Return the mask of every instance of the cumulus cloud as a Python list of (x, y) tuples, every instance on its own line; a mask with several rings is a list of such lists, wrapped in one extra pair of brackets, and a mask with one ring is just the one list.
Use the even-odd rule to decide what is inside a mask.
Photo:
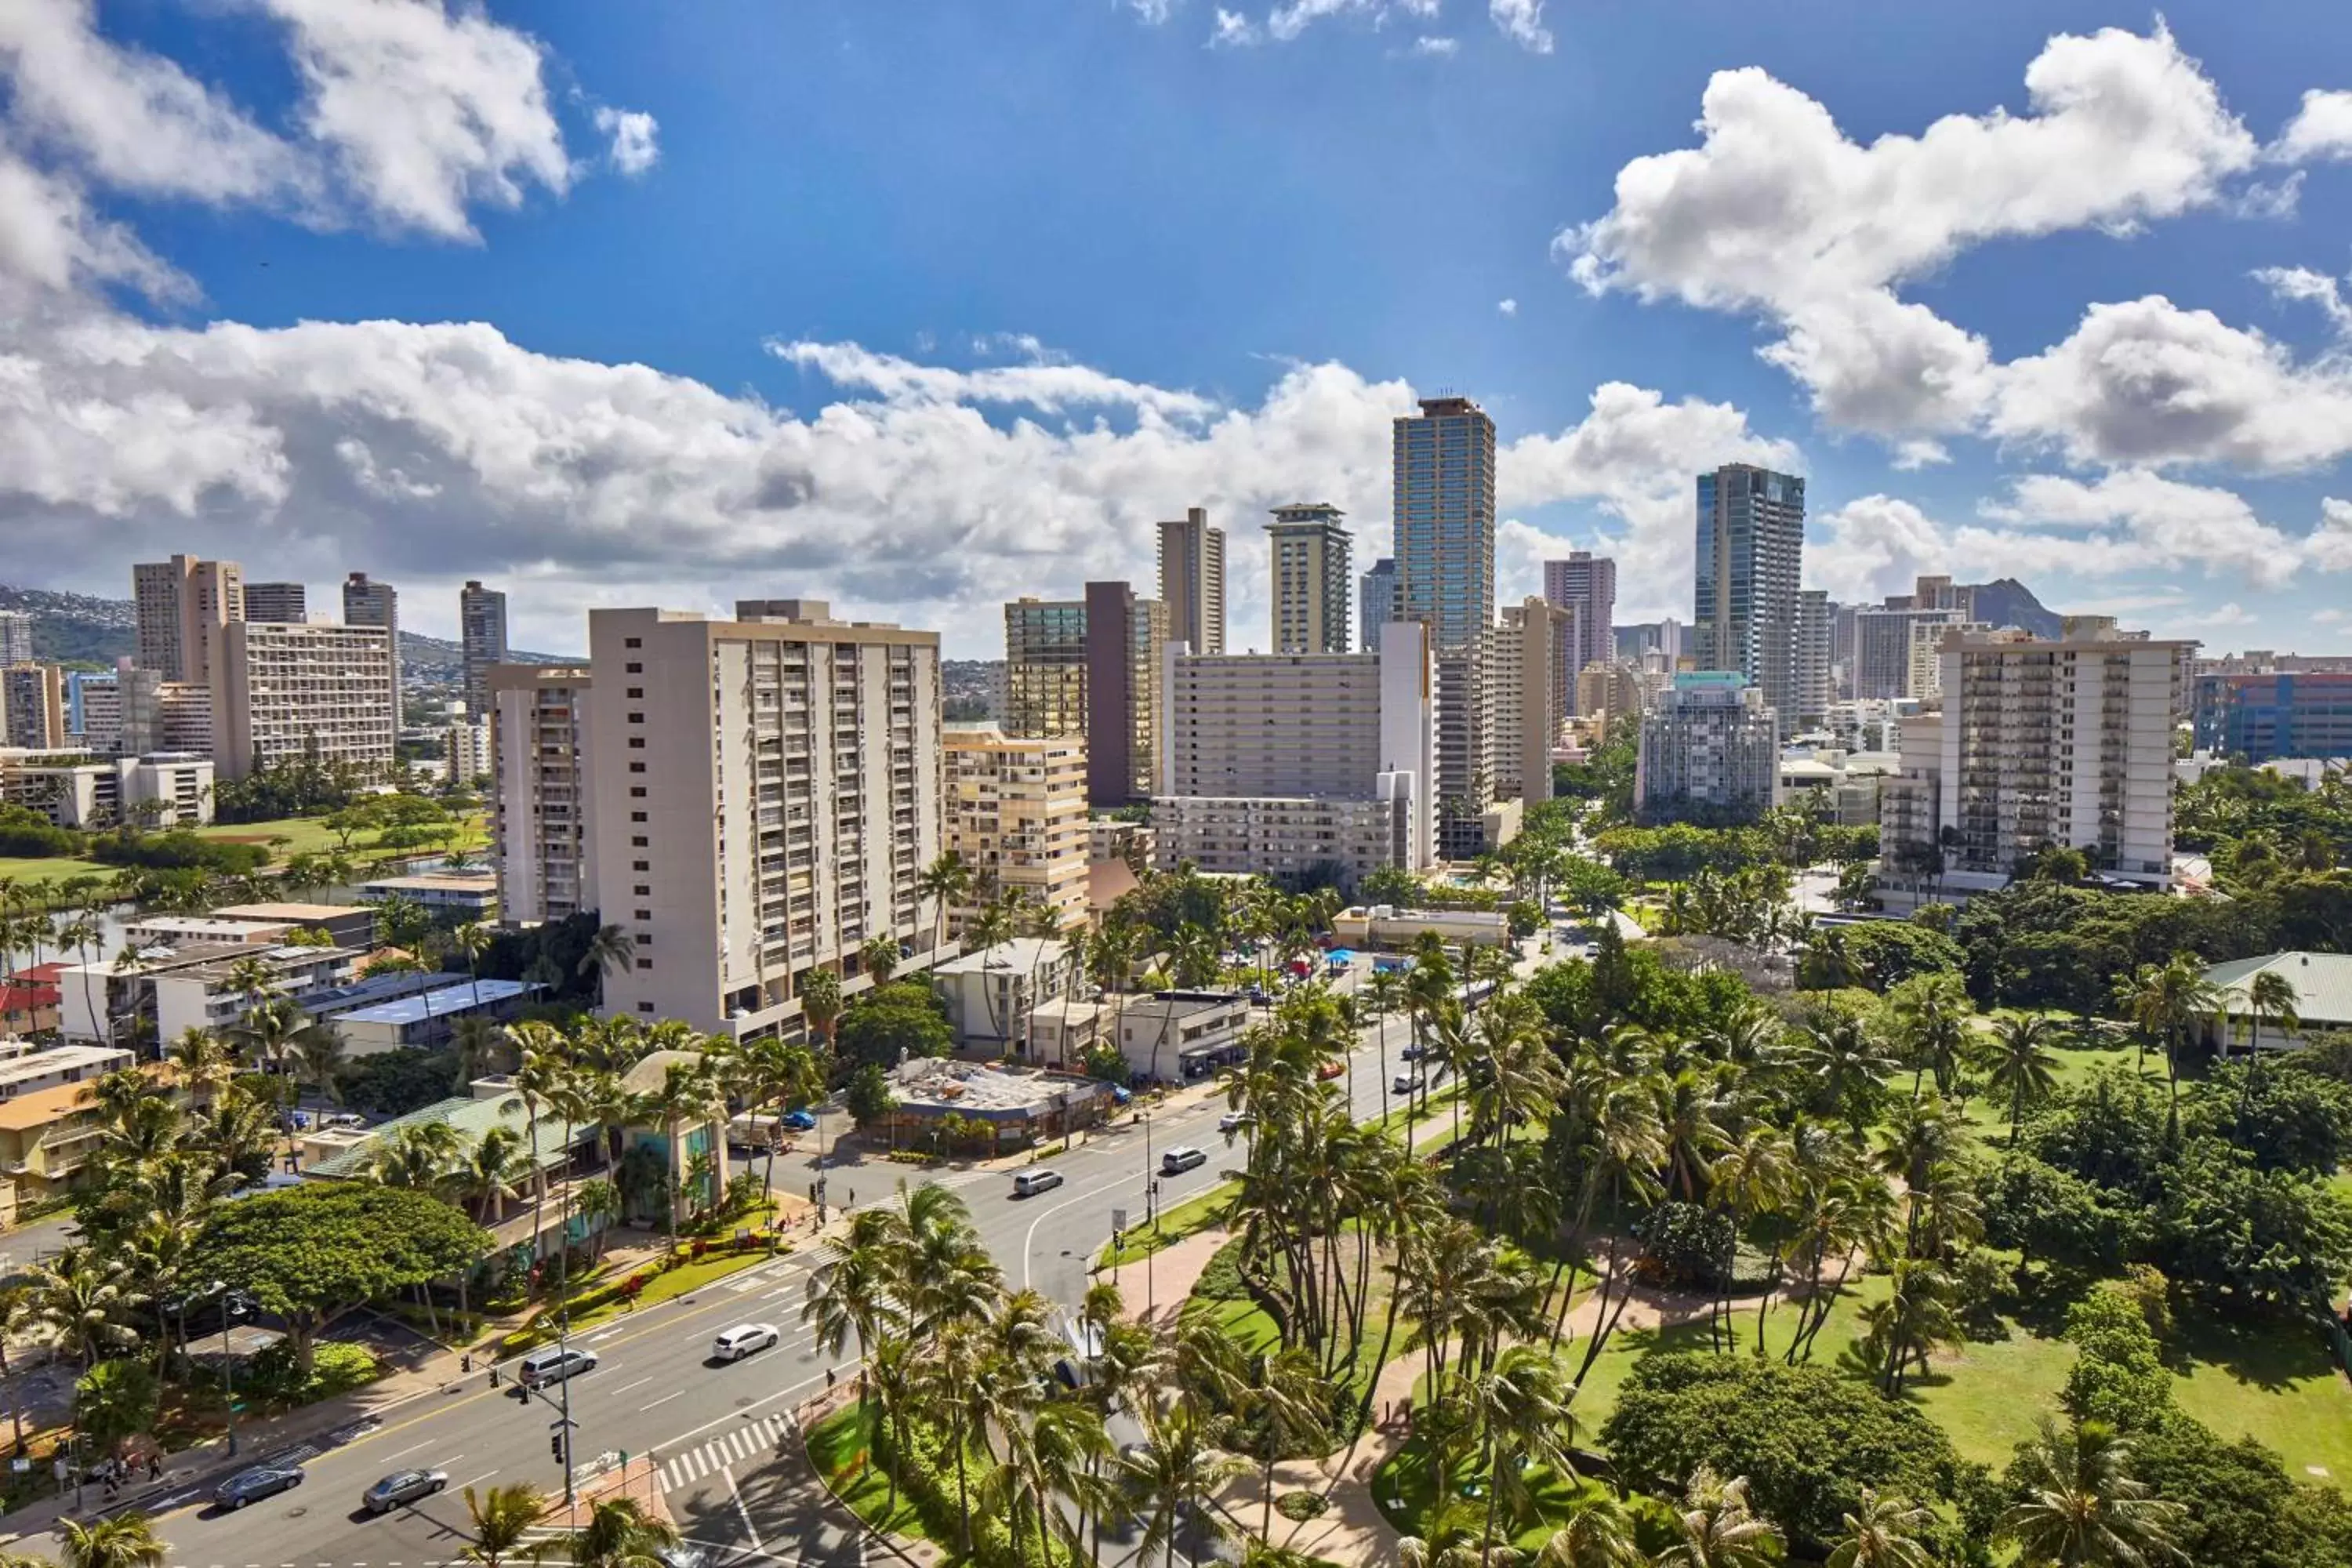
[(1945, 529), (1910, 501), (1874, 492), (1825, 513), (1813, 523), (1805, 551), (1804, 575), (1808, 585), (1827, 590), (1832, 598), (1842, 603), (1873, 603), (1891, 594), (1908, 593), (1916, 576), (1949, 570), (1950, 546)]
[[(2126, 413), (2121, 398), (2051, 382), (2098, 369), (2087, 341), (2028, 363), (2023, 391), (2012, 392), (1983, 338), (1900, 292), (1975, 245), (2084, 228), (2127, 236), (2152, 221), (2244, 200), (2242, 180), (2262, 152), (2202, 70), (2160, 26), (2147, 37), (2118, 30), (2052, 37), (2026, 71), (2027, 111), (1947, 115), (1916, 135), (1888, 133), (1864, 145), (1848, 138), (1822, 102), (1754, 68), (1717, 72), (1703, 94), (1698, 146), (1637, 158), (1620, 170), (1610, 211), (1558, 237), (1554, 250), (1585, 288), (1763, 317), (1780, 332), (1761, 352), (1802, 384), (1825, 421), (1889, 437), (1912, 462), (1941, 458), (1935, 437), (1975, 431), (1990, 416), (1998, 432), (2052, 439), (2077, 452), (2116, 451), (2124, 461), (2198, 460), (2210, 450), (2159, 451), (2162, 434), (2054, 419), (2063, 404), (2092, 422)], [(2265, 443), (2216, 429), (2205, 433), (2204, 447)], [(2097, 306), (2084, 329), (2125, 323), (2101, 314)], [(2144, 300), (2136, 324), (2153, 327), (2154, 308)]]
[(1252, 46), (1259, 41), (1259, 33), (1244, 15), (1220, 7), (1214, 11), (1212, 34), (1209, 42), (1211, 47), (1235, 47)]
[(657, 121), (648, 112), (619, 110), (600, 106), (594, 110), (593, 121), (596, 129), (609, 137), (609, 159), (616, 171), (632, 178), (649, 171), (658, 160)]
[(1554, 47), (1553, 36), (1541, 23), (1545, 0), (1489, 0), (1489, 14), (1494, 25), (1508, 38), (1533, 52), (1548, 55)]
[[(2080, 529), (2086, 542), (2108, 555), (2111, 567), (2120, 561), (2158, 568), (2201, 567), (2209, 576), (2235, 573), (2262, 586), (2277, 587), (2293, 577), (2303, 555), (2302, 542), (2258, 517), (2253, 508), (2235, 491), (2179, 482), (2141, 469), (2109, 472), (2092, 483), (2061, 476), (2032, 475), (2014, 481), (2010, 499), (1979, 509), (1991, 521), (2064, 531)], [(1977, 542), (1979, 549), (1999, 548), (1994, 541)]]
[(1456, 38), (1446, 36), (1424, 36), (1415, 37), (1411, 52), (1416, 56), (1440, 58), (1451, 58), (1458, 52), (1459, 42)]
[(2344, 300), (2339, 280), (2315, 269), (2300, 267), (2272, 267), (2256, 269), (2252, 276), (2280, 300), (2317, 305), (2337, 333), (2352, 333), (2352, 303)]
[(2284, 162), (2303, 162), (2352, 158), (2352, 91), (2315, 89), (2305, 92), (2300, 109), (2271, 150), (2273, 157)]
[(1505, 298), (1497, 302), (1496, 309), (1499, 313), (1507, 317), (1514, 316), (1517, 313), (1518, 306), (1516, 298)]

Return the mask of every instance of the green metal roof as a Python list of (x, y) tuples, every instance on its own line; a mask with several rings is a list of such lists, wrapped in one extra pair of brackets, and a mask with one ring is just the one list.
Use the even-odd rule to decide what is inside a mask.
[[(521, 1158), (529, 1161), (533, 1120), (526, 1115), (521, 1095), (508, 1091), (490, 1098), (455, 1096), (373, 1128), (366, 1140), (309, 1168), (310, 1173), (327, 1176), (362, 1175), (374, 1150), (396, 1129), (440, 1121), (455, 1128), (467, 1153), (493, 1126), (509, 1127), (522, 1137)], [(542, 1107), (537, 1121), (539, 1167), (543, 1170), (556, 1169), (565, 1163), (564, 1119)], [(571, 1129), (574, 1143), (593, 1132), (593, 1126), (574, 1123)]]
[(2224, 991), (2229, 1013), (2242, 1014), (2244, 999), (2256, 974), (2270, 972), (2284, 975), (2296, 993), (2295, 1012), (2306, 1026), (2352, 1025), (2352, 955), (2317, 952), (2289, 952), (2216, 964), (2204, 972), (2204, 979)]

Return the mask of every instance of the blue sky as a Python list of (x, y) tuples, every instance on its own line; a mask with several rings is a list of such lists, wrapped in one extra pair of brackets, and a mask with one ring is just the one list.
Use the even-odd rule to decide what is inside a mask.
[(1150, 521), (1205, 502), (1235, 537), (1234, 644), (1265, 643), (1263, 510), (1285, 499), (1337, 500), (1357, 524), (1360, 565), (1387, 550), (1386, 419), (1440, 387), (1479, 397), (1501, 426), (1506, 595), (1534, 592), (1541, 556), (1574, 543), (1619, 553), (1622, 615), (1686, 614), (1690, 474), (1732, 458), (1798, 466), (1811, 477), (1808, 579), (1844, 597), (1876, 596), (1919, 570), (2021, 576), (2057, 607), (2098, 608), (2217, 646), (2332, 647), (2352, 574), (2352, 11), (2263, 0), (2153, 14), (2098, 5), (1640, 5), (1485, 0), (1041, 0), (448, 5), (426, 0), (14, 0), (0, 15), (0, 308), (17, 339), (0, 381), (0, 525), (17, 544), (0, 577), (121, 595), (131, 559), (184, 547), (326, 585), (354, 567), (400, 584), (408, 624), (446, 633), (464, 577), (508, 586), (521, 643), (576, 648), (586, 605), (804, 593), (947, 633), (950, 653), (996, 654), (1001, 599), (1150, 571)]

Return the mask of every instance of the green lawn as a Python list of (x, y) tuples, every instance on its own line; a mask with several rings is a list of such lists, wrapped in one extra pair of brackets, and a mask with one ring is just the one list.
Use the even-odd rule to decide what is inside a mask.
[(806, 1446), (811, 1460), (835, 1492), (866, 1523), (884, 1533), (909, 1539), (928, 1539), (919, 1513), (902, 1492), (893, 1507), (891, 1484), (882, 1469), (869, 1462), (871, 1436), (879, 1412), (865, 1411), (855, 1402), (808, 1429)]
[(29, 892), (43, 885), (79, 876), (88, 876), (108, 880), (118, 868), (85, 859), (71, 858), (38, 858), (0, 857), (0, 879), (7, 879), (18, 883), (19, 892)]
[(1097, 1268), (1138, 1261), (1177, 1242), (1223, 1223), (1227, 1206), (1239, 1191), (1238, 1182), (1225, 1182), (1194, 1197), (1159, 1211), (1155, 1226), (1136, 1226), (1117, 1247), (1106, 1246), (1096, 1259)]
[[(278, 862), (299, 854), (327, 854), (336, 851), (341, 839), (319, 817), (295, 817), (251, 823), (210, 825), (194, 830), (200, 837), (269, 847)], [(398, 851), (379, 851), (376, 832), (366, 832), (352, 836), (350, 853), (362, 858), (378, 853), (430, 854), (436, 852), (426, 846)], [(487, 842), (481, 816), (475, 815), (461, 819), (454, 847), (478, 848)], [(288, 840), (283, 845), (270, 842), (278, 838)]]

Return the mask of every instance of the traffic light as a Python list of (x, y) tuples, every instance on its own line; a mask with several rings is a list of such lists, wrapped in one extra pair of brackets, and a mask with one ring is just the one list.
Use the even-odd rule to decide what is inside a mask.
[(564, 1459), (564, 1436), (560, 1430), (551, 1435), (551, 1456), (561, 1465)]

